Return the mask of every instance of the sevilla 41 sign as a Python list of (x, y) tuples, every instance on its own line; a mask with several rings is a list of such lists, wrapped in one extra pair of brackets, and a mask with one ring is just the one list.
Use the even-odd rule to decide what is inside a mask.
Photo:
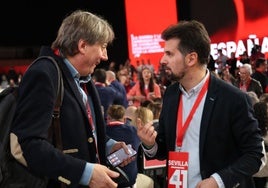
[(188, 168), (188, 162), (189, 154), (186, 152), (169, 152), (168, 169), (168, 188), (187, 188), (187, 184)]

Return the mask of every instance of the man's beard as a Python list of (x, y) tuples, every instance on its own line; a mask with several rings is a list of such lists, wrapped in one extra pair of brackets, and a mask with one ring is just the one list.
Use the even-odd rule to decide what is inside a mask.
[(184, 70), (177, 75), (175, 74), (170, 70), (169, 70), (166, 72), (167, 74), (168, 81), (169, 79), (171, 82), (178, 81), (179, 82), (183, 77), (184, 79), (185, 73), (185, 71)]

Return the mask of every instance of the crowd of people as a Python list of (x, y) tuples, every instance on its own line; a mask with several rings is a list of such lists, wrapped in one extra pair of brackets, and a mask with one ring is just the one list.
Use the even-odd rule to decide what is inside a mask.
[[(150, 61), (135, 68), (128, 60), (117, 68), (112, 61), (107, 69), (95, 67), (102, 61), (108, 61), (107, 46), (114, 40), (114, 32), (107, 21), (89, 12), (77, 10), (64, 19), (55, 40), (50, 47), (41, 47), (40, 55), (48, 55), (56, 59), (61, 69), (65, 88), (61, 115), (63, 152), (59, 152), (48, 139), (47, 134), (56, 96), (56, 70), (50, 62), (44, 59), (28, 69), (19, 82), (19, 99), (11, 134), (11, 150), (15, 158), (32, 172), (49, 178), (48, 187), (59, 187), (62, 182), (71, 187), (137, 187), (140, 172), (139, 157), (127, 158), (120, 166), (130, 176), (130, 181), (117, 184), (114, 180), (120, 175), (108, 168), (106, 159), (106, 155), (123, 147), (127, 152), (127, 144), (131, 144), (135, 150), (143, 153), (147, 160), (154, 159), (163, 160), (172, 158), (178, 160), (179, 164), (187, 164), (183, 174), (187, 175), (186, 180), (179, 180), (183, 184), (187, 184), (189, 188), (200, 188), (204, 187), (217, 188), (227, 187), (260, 188), (266, 184), (266, 178), (262, 179), (252, 178), (259, 171), (264, 157), (262, 141), (266, 135), (267, 123), (260, 125), (261, 119), (253, 112), (259, 101), (267, 92), (267, 61), (259, 51), (258, 46), (245, 63), (240, 59), (241, 65), (236, 67), (238, 59), (232, 54), (229, 59), (220, 48), (218, 57), (215, 61), (210, 54), (210, 38), (203, 24), (197, 21), (182, 21), (166, 28), (161, 35), (164, 42), (164, 53), (156, 70)], [(158, 186), (163, 187), (170, 183), (175, 185), (179, 184), (178, 180), (169, 181), (172, 177), (171, 173), (166, 174), (166, 170), (172, 172), (173, 166), (168, 164), (163, 172), (162, 182), (158, 182)], [(249, 91), (256, 95), (254, 104)], [(157, 184), (149, 183), (151, 187)]]
[(243, 91), (252, 91), (256, 93), (259, 98), (262, 93), (268, 93), (268, 81), (267, 60), (264, 54), (260, 50), (260, 45), (255, 45), (251, 51), (251, 55), (249, 57), (247, 51), (241, 54), (239, 58), (235, 57), (235, 52), (231, 53), (230, 58), (226, 55), (222, 54), (222, 50), (219, 50), (219, 58), (214, 60), (212, 56), (210, 59), (210, 63), (214, 66), (209, 65), (209, 69), (222, 79), (231, 84), (239, 88)]
[(18, 73), (15, 71), (13, 66), (12, 65), (7, 73), (1, 73), (0, 84), (0, 92), (6, 88), (9, 87), (14, 87), (18, 86), (18, 85), (20, 82), (22, 78), (23, 73)]

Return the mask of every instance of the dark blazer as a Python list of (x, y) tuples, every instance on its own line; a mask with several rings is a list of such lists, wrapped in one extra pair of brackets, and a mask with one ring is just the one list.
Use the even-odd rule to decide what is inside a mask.
[[(19, 90), (19, 96), (17, 109), (12, 131), (17, 138), (29, 169), (37, 174), (48, 176), (50, 179), (50, 185), (47, 187), (58, 187), (52, 179), (57, 180), (60, 175), (71, 182), (70, 187), (83, 187), (78, 185), (80, 179), (85, 167), (86, 162), (96, 163), (96, 152), (94, 139), (87, 116), (87, 112), (76, 84), (62, 58), (56, 55), (48, 48), (43, 47), (39, 55), (48, 55), (54, 57), (57, 61), (61, 69), (64, 83), (64, 96), (60, 114), (61, 131), (63, 146), (64, 154), (49, 143), (47, 139), (49, 126), (51, 122), (54, 103), (56, 99), (57, 73), (55, 66), (48, 60), (42, 60), (36, 63), (27, 70), (23, 77)], [(105, 131), (105, 124), (100, 106), (100, 101), (94, 85), (91, 81), (87, 88), (94, 102), (94, 109), (96, 118), (99, 158), (102, 164), (106, 163), (105, 145), (108, 140)]]
[[(203, 113), (201, 121), (199, 151), (200, 149), (200, 168), (202, 179), (210, 177), (215, 172), (219, 174), (223, 181), (226, 188), (238, 187), (245, 188), (250, 188), (254, 187), (251, 176), (258, 171), (261, 164), (261, 159), (263, 156), (260, 132), (257, 121), (253, 116), (253, 111), (250, 100), (246, 93), (242, 92), (237, 88), (211, 75), (208, 91), (205, 101)], [(159, 122), (159, 129), (157, 138), (158, 148), (156, 158), (161, 159), (167, 158), (169, 151), (174, 151), (175, 147), (177, 114), (179, 100), (181, 92), (179, 88), (179, 84), (175, 83), (167, 88), (163, 100), (163, 106)]]

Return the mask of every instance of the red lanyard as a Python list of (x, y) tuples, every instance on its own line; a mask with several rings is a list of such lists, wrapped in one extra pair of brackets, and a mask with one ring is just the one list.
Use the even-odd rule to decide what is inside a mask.
[(91, 126), (92, 131), (96, 130), (95, 129), (95, 128), (92, 115), (90, 107), (88, 101), (86, 105), (86, 106), (88, 118), (89, 120), (89, 122)]
[(180, 103), (178, 108), (177, 121), (177, 146), (180, 147), (182, 146), (182, 141), (185, 133), (187, 129), (188, 128), (193, 116), (201, 101), (207, 91), (208, 87), (209, 79), (208, 77), (200, 92), (198, 95), (196, 100), (184, 124), (182, 123), (183, 119), (183, 102), (182, 95), (181, 93), (180, 99)]
[[(92, 131), (96, 130), (95, 129), (94, 123), (92, 115), (90, 106), (87, 100), (86, 105), (87, 113), (89, 121), (89, 122), (91, 126)], [(87, 87), (86, 89), (86, 84), (83, 84), (83, 89), (88, 96)]]
[[(92, 115), (90, 106), (88, 101), (87, 100), (86, 105), (87, 112), (89, 123), (90, 124), (93, 135), (95, 138), (95, 146), (97, 157), (98, 162), (100, 162), (99, 159), (98, 150), (97, 143), (97, 139), (95, 135), (94, 134), (95, 127)], [(88, 92), (86, 86), (86, 85), (84, 82), (82, 89), (83, 87), (83, 89), (88, 96)]]

